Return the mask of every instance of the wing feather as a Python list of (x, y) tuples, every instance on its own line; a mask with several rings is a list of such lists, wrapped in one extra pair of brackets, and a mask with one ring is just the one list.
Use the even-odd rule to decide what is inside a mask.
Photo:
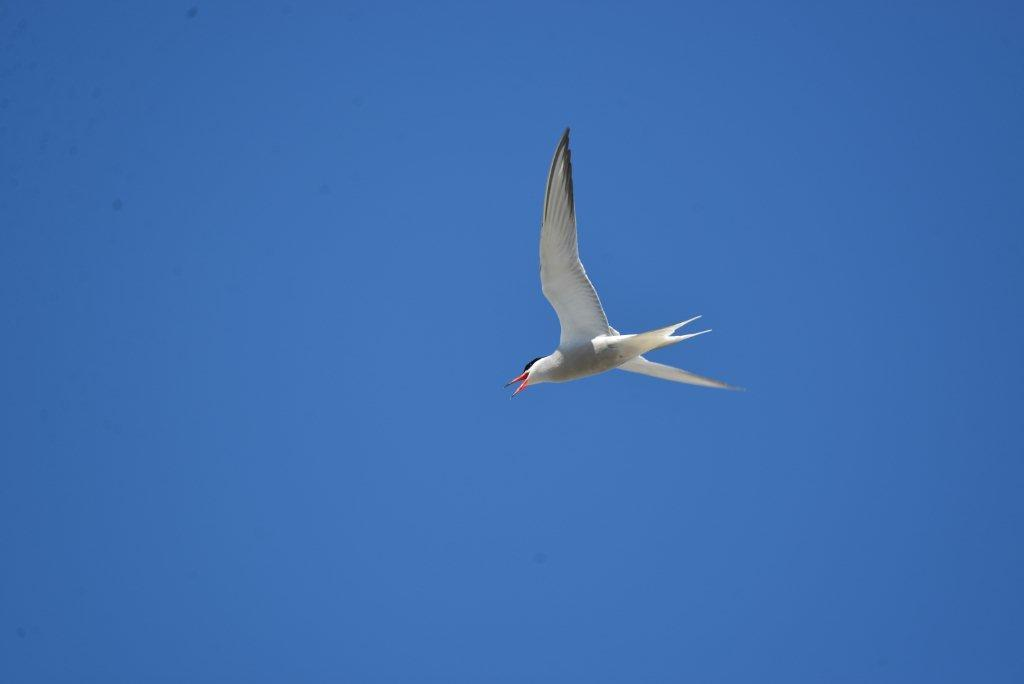
[(743, 389), (717, 380), (702, 376), (677, 368), (647, 360), (644, 356), (639, 356), (617, 367), (625, 371), (641, 374), (676, 382), (706, 387), (735, 390)]
[(542, 220), (540, 247), (540, 273), (543, 293), (555, 310), (561, 326), (560, 345), (586, 340), (609, 333), (608, 321), (598, 296), (579, 258), (575, 212), (569, 132), (568, 127), (557, 145), (548, 175)]

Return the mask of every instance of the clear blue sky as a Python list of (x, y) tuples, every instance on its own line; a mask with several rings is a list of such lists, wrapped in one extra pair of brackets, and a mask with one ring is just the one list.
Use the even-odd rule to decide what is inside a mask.
[[(8, 2), (0, 5), (0, 680), (7, 682), (1024, 682), (1024, 12), (1019, 2), (897, 3), (508, 4)], [(699, 389), (616, 372), (564, 385), (535, 386), (511, 403), (500, 385), (558, 342), (557, 320), (539, 290), (537, 254), (543, 183), (555, 141), (571, 125), (582, 255), (615, 328), (637, 332), (700, 314), (715, 333), (653, 354), (654, 359), (749, 387), (744, 394)]]

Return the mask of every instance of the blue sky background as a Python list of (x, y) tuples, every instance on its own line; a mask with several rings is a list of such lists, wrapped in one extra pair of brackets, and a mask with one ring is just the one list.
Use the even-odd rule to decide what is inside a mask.
[[(1024, 12), (1019, 2), (590, 4), (6, 2), (0, 4), (0, 674), (2, 682), (1019, 682), (1024, 680), (1024, 307)], [(749, 387), (743, 395), (699, 389), (617, 372), (565, 385), (536, 386), (511, 403), (500, 385), (558, 342), (557, 320), (539, 291), (537, 246), (544, 179), (553, 148), (563, 127), (572, 126), (581, 251), (614, 327), (637, 332), (701, 314), (714, 334), (654, 354), (655, 359)]]

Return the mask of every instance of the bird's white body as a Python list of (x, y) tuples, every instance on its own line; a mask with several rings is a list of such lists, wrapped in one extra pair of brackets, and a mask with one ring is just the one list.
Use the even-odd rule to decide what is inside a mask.
[(707, 331), (681, 336), (671, 336), (672, 331), (696, 319), (692, 319), (667, 328), (646, 333), (623, 335), (609, 327), (609, 334), (600, 335), (586, 341), (570, 341), (559, 345), (555, 352), (536, 361), (531, 368), (530, 383), (547, 382), (563, 382), (577, 379), (621, 367), (637, 359), (647, 352), (702, 334)]
[(703, 334), (711, 330), (676, 336), (674, 332), (698, 317), (660, 329), (638, 334), (621, 334), (610, 326), (598, 296), (579, 258), (574, 204), (569, 133), (567, 128), (556, 149), (549, 172), (545, 196), (540, 245), (540, 268), (543, 293), (556, 311), (561, 327), (559, 346), (554, 352), (531, 362), (513, 382), (523, 381), (513, 396), (529, 385), (545, 382), (564, 382), (604, 372), (615, 368), (684, 383), (710, 387), (731, 388), (727, 384), (647, 360), (642, 356), (647, 352)]
[(560, 346), (555, 352), (536, 361), (530, 369), (530, 383), (535, 384), (543, 382), (566, 382), (610, 370), (639, 355), (620, 336), (602, 335), (587, 341)]

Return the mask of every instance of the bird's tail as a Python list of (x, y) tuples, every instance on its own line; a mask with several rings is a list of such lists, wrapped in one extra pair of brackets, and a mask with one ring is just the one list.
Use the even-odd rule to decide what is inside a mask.
[(645, 349), (644, 353), (663, 347), (675, 344), (688, 339), (710, 332), (710, 329), (683, 335), (673, 335), (678, 329), (700, 318), (699, 315), (687, 320), (659, 329), (637, 334), (636, 338), (639, 345)]

